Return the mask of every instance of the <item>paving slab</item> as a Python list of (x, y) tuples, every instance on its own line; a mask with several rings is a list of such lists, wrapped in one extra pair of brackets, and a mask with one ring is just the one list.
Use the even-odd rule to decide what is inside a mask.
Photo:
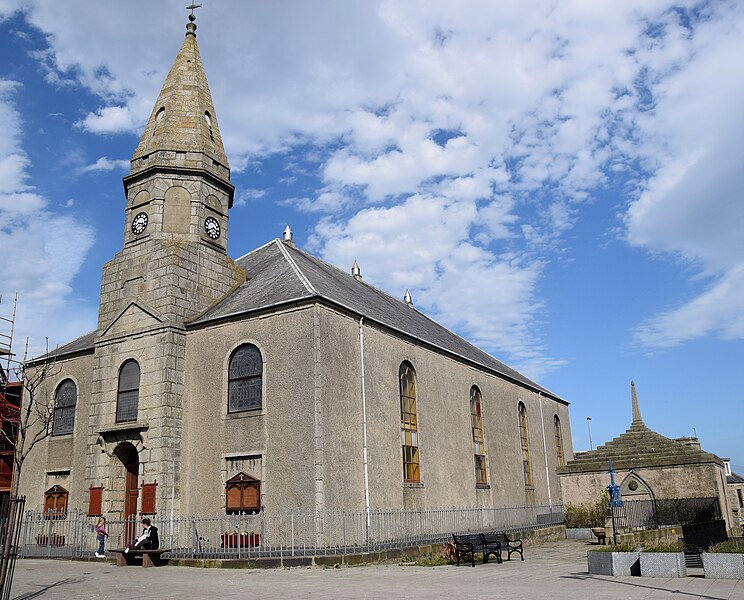
[(179, 599), (218, 598), (222, 599), (271, 598), (341, 599), (418, 598), (454, 597), (459, 599), (486, 598), (573, 600), (667, 599), (744, 600), (744, 581), (704, 579), (698, 576), (676, 579), (590, 576), (587, 571), (586, 551), (593, 546), (582, 540), (566, 540), (525, 548), (525, 561), (516, 560), (464, 566), (417, 567), (394, 564), (336, 568), (306, 567), (267, 569), (211, 569), (168, 566), (147, 569), (137, 566), (117, 567), (107, 562), (24, 559), (17, 562), (12, 597), (16, 600), (51, 599), (130, 600), (134, 598)]

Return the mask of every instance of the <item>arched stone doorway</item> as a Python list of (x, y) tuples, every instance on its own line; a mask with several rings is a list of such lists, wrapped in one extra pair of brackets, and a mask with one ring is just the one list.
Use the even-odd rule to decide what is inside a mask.
[(138, 485), (139, 463), (139, 458), (138, 453), (134, 445), (129, 442), (122, 442), (114, 450), (114, 454), (121, 462), (124, 469), (124, 498), (123, 511), (122, 515), (125, 522), (124, 531), (124, 544), (134, 538), (136, 533), (136, 519), (139, 489)]
[(634, 472), (631, 472), (625, 477), (620, 486), (621, 497), (625, 500), (631, 501), (642, 500), (654, 500), (654, 494), (651, 488), (639, 475)]

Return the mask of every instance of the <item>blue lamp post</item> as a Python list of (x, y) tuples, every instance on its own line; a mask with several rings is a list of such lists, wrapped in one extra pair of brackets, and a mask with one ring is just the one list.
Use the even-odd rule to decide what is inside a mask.
[(622, 507), (623, 503), (621, 499), (620, 491), (620, 487), (615, 483), (613, 467), (611, 461), (609, 464), (609, 470), (611, 478), (611, 482), (607, 489), (609, 493), (609, 506), (611, 514), (613, 533), (613, 543), (617, 545), (617, 539), (615, 517), (615, 508)]

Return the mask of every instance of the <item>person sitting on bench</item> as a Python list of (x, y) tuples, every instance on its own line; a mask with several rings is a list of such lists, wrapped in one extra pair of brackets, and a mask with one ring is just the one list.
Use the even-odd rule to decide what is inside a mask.
[(136, 541), (127, 545), (124, 552), (128, 553), (130, 549), (151, 550), (156, 550), (159, 546), (158, 532), (157, 527), (153, 526), (150, 519), (146, 517), (141, 520), (143, 527), (143, 531)]

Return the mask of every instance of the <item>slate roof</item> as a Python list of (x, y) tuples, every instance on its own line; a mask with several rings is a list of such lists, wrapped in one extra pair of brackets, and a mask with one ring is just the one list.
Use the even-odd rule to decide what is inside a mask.
[(204, 325), (210, 321), (233, 318), (243, 314), (289, 303), (320, 299), (348, 310), (395, 331), (416, 339), (447, 353), (514, 381), (528, 388), (564, 402), (561, 398), (468, 342), (405, 303), (329, 264), (293, 246), (276, 239), (240, 258), (236, 262), (246, 272), (247, 281), (229, 296), (188, 324), (189, 327)]
[[(226, 320), (288, 304), (306, 302), (318, 299), (343, 308), (401, 334), (413, 338), (448, 354), (565, 403), (561, 398), (442, 326), (414, 308), (361, 280), (293, 246), (276, 239), (239, 258), (236, 262), (246, 273), (246, 282), (228, 296), (187, 324), (187, 328), (202, 327), (219, 320)], [(60, 356), (93, 350), (96, 332), (93, 331), (51, 352), (49, 356)]]
[(744, 483), (744, 477), (734, 472), (731, 473), (733, 474), (726, 476), (726, 480), (728, 484), (735, 484)]
[(94, 330), (64, 345), (58, 347), (48, 353), (48, 355), (43, 355), (35, 358), (28, 362), (32, 364), (40, 362), (46, 358), (56, 358), (80, 353), (93, 352), (94, 348), (95, 338), (97, 331)]

